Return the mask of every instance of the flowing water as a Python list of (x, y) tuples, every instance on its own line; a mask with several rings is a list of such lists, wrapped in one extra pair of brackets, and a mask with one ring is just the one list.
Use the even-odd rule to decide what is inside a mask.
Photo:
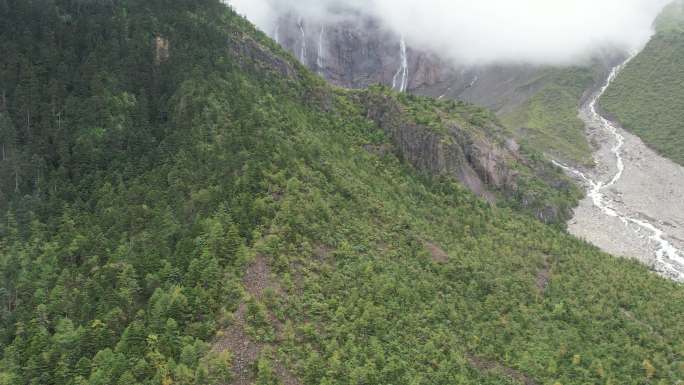
[(467, 87), (467, 88), (471, 88), (475, 86), (475, 84), (479, 81), (479, 77), (480, 76), (476, 75), (475, 76), (472, 81), (471, 81)]
[(300, 31), (301, 37), (300, 61), (302, 63), (306, 64), (307, 48), (306, 36), (304, 27), (304, 23), (302, 19), (300, 19), (298, 23), (298, 27)]
[[(575, 212), (575, 217), (568, 227), (571, 232), (588, 240), (607, 251), (617, 254), (636, 258), (649, 265), (660, 274), (677, 281), (684, 282), (684, 253), (682, 249), (684, 242), (680, 237), (684, 227), (683, 208), (676, 197), (684, 193), (684, 184), (680, 179), (684, 174), (684, 169), (659, 156), (649, 149), (637, 138), (623, 130), (598, 112), (598, 101), (621, 71), (634, 56), (613, 69), (604, 85), (580, 111), (580, 115), (590, 130), (594, 130), (594, 138), (602, 144), (596, 156), (597, 164), (596, 170), (584, 172), (559, 162), (554, 163), (587, 184), (587, 198)], [(651, 189), (670, 190), (657, 199), (652, 199), (654, 195)], [(640, 207), (632, 207), (629, 203), (638, 201)], [(624, 154), (629, 153), (627, 161)]]
[(393, 78), (392, 88), (400, 92), (405, 92), (408, 87), (408, 77), (409, 73), (408, 66), (407, 47), (403, 36), (400, 41), (400, 66)]
[(324, 40), (325, 34), (325, 26), (321, 26), (321, 29), (319, 34), (318, 45), (316, 64), (318, 73), (322, 75), (324, 70), (325, 62)]

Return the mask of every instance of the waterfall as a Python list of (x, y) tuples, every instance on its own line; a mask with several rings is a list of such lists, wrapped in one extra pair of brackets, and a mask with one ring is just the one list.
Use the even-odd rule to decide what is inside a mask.
[(280, 38), (279, 34), (280, 28), (280, 24), (281, 23), (277, 22), (276, 23), (273, 35), (274, 41), (278, 44), (280, 44)]
[(392, 88), (400, 92), (406, 92), (408, 85), (408, 74), (409, 76), (408, 64), (407, 49), (404, 37), (402, 36), (400, 43), (400, 66), (393, 78)]
[(317, 69), (319, 74), (323, 74), (324, 70), (325, 62), (324, 41), (325, 31), (325, 27), (323, 24), (319, 34), (318, 47), (316, 63)]
[(301, 35), (301, 42), (300, 57), (300, 61), (304, 64), (306, 64), (307, 48), (306, 36), (304, 27), (304, 23), (303, 19), (299, 19), (298, 25)]

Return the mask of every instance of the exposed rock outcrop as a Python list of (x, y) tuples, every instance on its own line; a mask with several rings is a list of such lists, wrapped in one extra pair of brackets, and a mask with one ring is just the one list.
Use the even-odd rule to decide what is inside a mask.
[(373, 121), (390, 137), (397, 154), (415, 167), (434, 175), (453, 176), (476, 194), (493, 202), (495, 198), (495, 191), (512, 191), (516, 189), (516, 172), (507, 166), (518, 155), (486, 139), (473, 137), (471, 133), (456, 124), (449, 125), (446, 133), (440, 133), (431, 128), (415, 123), (405, 117), (400, 104), (394, 98), (368, 92), (365, 102), (368, 118)]
[(170, 44), (169, 40), (161, 36), (156, 36), (154, 40), (155, 50), (155, 64), (158, 65), (166, 61), (170, 58)]
[(416, 168), (432, 175), (452, 177), (474, 193), (490, 202), (518, 208), (545, 223), (563, 223), (572, 215), (572, 199), (579, 199), (579, 192), (571, 181), (548, 162), (533, 159), (521, 151), (517, 141), (497, 134), (502, 129), (492, 120), (483, 126), (463, 125), (450, 118), (446, 111), (438, 110), (434, 114), (446, 116), (441, 120), (442, 126), (437, 128), (418, 123), (409, 110), (394, 94), (372, 88), (358, 94), (368, 119), (375, 123), (388, 137), (390, 146), (365, 146), (371, 153), (384, 154), (391, 150), (399, 157)]
[(247, 34), (236, 34), (228, 43), (228, 47), (231, 51), (234, 57), (238, 59), (238, 63), (245, 69), (250, 69), (272, 71), (286, 78), (293, 78), (297, 77), (297, 72), (294, 66), (284, 58), (279, 55), (274, 54), (272, 50), (264, 46)]

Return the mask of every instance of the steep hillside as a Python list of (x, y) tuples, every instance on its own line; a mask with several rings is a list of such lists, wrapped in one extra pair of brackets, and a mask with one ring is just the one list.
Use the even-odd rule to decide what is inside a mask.
[(584, 124), (578, 117), (578, 109), (589, 91), (607, 76), (609, 68), (619, 60), (620, 54), (614, 53), (606, 53), (583, 66), (559, 67), (544, 66), (512, 65), (488, 66), (472, 69), (466, 73), (465, 79), (459, 80), (457, 76), (451, 80), (417, 90), (414, 92), (444, 98), (453, 98), (488, 107), (495, 111), (509, 131), (509, 135), (533, 148), (542, 149), (547, 156), (567, 162), (587, 166), (593, 165), (592, 150), (586, 138)]
[(539, 74), (539, 78), (531, 82), (528, 86), (536, 88), (522, 104), (512, 107), (511, 111), (503, 114), (502, 119), (508, 127), (512, 128), (517, 136), (529, 142), (531, 146), (542, 148), (555, 159), (561, 159), (578, 164), (593, 165), (592, 151), (586, 139), (584, 123), (578, 118), (578, 108), (586, 92), (596, 84), (599, 74), (595, 77), (591, 68), (585, 67), (577, 67), (565, 69), (546, 69)]
[(593, 165), (592, 152), (586, 138), (583, 122), (577, 117), (577, 111), (585, 93), (606, 77), (609, 69), (621, 59), (621, 53), (607, 52), (586, 65), (575, 67), (562, 67), (515, 65), (459, 65), (411, 45), (403, 46), (401, 37), (383, 28), (378, 21), (358, 11), (347, 10), (338, 15), (338, 20), (322, 22), (304, 19), (292, 14), (282, 14), (271, 35), (305, 65), (334, 84), (349, 88), (365, 88), (374, 84), (383, 84), (396, 90), (442, 99), (456, 99), (493, 109), (510, 130), (508, 135), (535, 148), (542, 149), (549, 157), (588, 166)]
[[(399, 95), (381, 86), (356, 92), (332, 88), (219, 1), (169, 1), (83, 2), (55, 1), (0, 1), (0, 51), (0, 69), (4, 157), (0, 165), (3, 219), (0, 229), (0, 384), (557, 384), (675, 384), (683, 379), (684, 289), (649, 272), (637, 263), (616, 259), (524, 213), (556, 201), (570, 206), (576, 193), (559, 171), (502, 136), (500, 124), (486, 111), (466, 104)], [(474, 195), (475, 178), (498, 204), (492, 205)]]
[(601, 100), (601, 107), (621, 123), (625, 128), (641, 137), (647, 145), (680, 164), (684, 164), (684, 2), (675, 2), (666, 9), (656, 22), (657, 32), (645, 48), (624, 70), (613, 85)]

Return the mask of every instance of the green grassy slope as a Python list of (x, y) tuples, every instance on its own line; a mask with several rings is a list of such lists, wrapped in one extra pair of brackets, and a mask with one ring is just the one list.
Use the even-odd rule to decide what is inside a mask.
[[(609, 52), (583, 65), (573, 66), (541, 66), (533, 67), (521, 65), (486, 66), (478, 69), (478, 81), (472, 87), (462, 84), (462, 75), (454, 75), (458, 81), (454, 86), (449, 87), (443, 83), (430, 87), (421, 88), (414, 91), (422, 94), (435, 96), (444, 95), (491, 108), (518, 141), (538, 150), (555, 159), (581, 165), (593, 165), (592, 151), (586, 137), (584, 124), (578, 116), (578, 109), (585, 93), (605, 78), (610, 62), (614, 60)], [(462, 93), (451, 94), (452, 87)]]
[(508, 127), (512, 128), (523, 141), (529, 142), (531, 147), (542, 149), (551, 156), (578, 164), (589, 165), (593, 163), (591, 149), (587, 141), (583, 122), (577, 117), (580, 101), (585, 91), (593, 86), (595, 81), (591, 67), (576, 67), (574, 68), (545, 70), (541, 77), (534, 82), (543, 84), (539, 90), (533, 93), (529, 99), (519, 107), (510, 112), (503, 115), (502, 120)]
[(623, 71), (606, 93), (600, 102), (602, 109), (615, 118), (628, 130), (641, 137), (645, 143), (660, 153), (679, 163), (684, 165), (684, 14), (681, 3), (674, 3), (666, 9), (657, 21), (657, 33), (643, 50)]
[[(241, 346), (263, 347), (245, 366), (245, 374), (256, 384), (281, 384), (294, 377), (304, 384), (520, 384), (521, 375), (538, 384), (674, 384), (684, 379), (684, 288), (654, 275), (639, 264), (615, 258), (512, 209), (490, 206), (447, 178), (434, 178), (416, 171), (390, 152), (368, 151), (368, 145), (383, 147), (389, 140), (369, 119), (356, 93), (330, 88), (218, 1), (180, 1), (64, 2), (0, 2), (2, 57), (1, 84), (8, 100), (2, 109), (6, 157), (0, 164), (3, 218), (0, 227), (0, 384), (232, 384)], [(398, 98), (415, 120), (425, 119), (445, 106), (370, 89)], [(460, 119), (476, 124), (487, 117), (471, 107), (452, 105)], [(169, 40), (170, 57), (155, 65), (155, 36)], [(273, 274), (251, 270), (261, 260)], [(238, 344), (228, 343), (235, 334), (242, 336)]]

